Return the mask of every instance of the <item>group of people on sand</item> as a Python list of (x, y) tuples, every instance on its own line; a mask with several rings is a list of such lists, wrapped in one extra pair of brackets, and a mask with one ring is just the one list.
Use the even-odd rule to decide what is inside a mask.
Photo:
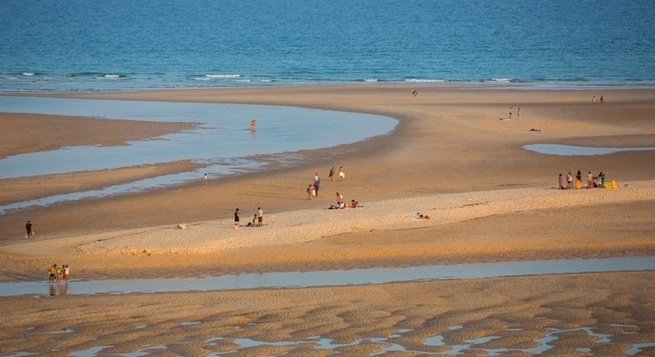
[(586, 176), (586, 182), (583, 182), (583, 175), (581, 171), (582, 170), (578, 170), (575, 176), (575, 186), (574, 183), (574, 177), (570, 170), (565, 178), (560, 172), (558, 181), (559, 189), (564, 190), (568, 189), (597, 188), (606, 188), (606, 180), (605, 175), (601, 170), (599, 174), (594, 176), (590, 170)]
[[(259, 206), (256, 212), (255, 212), (251, 221), (247, 223), (246, 227), (258, 227), (263, 225), (263, 209)], [(234, 229), (238, 229), (240, 227), (240, 223), (239, 208), (236, 208), (234, 212)]]
[(68, 264), (60, 266), (56, 264), (52, 264), (48, 270), (48, 276), (50, 282), (57, 281), (68, 281), (70, 278), (70, 268)]
[[(344, 180), (346, 176), (343, 170), (343, 166), (340, 166), (337, 173), (336, 174), (340, 180)], [(332, 166), (328, 174), (328, 178), (331, 182), (335, 177), (335, 168), (336, 167)]]
[[(316, 172), (313, 179), (313, 183), (308, 185), (306, 189), (307, 198), (310, 200), (317, 197), (320, 189), (321, 181), (320, 175)], [(336, 175), (340, 180), (344, 180), (346, 176), (343, 170), (343, 166), (339, 167), (338, 171), (335, 171), (335, 166), (332, 166), (328, 173), (328, 180), (333, 181)]]
[(338, 192), (336, 192), (336, 205), (330, 205), (329, 209), (339, 209), (352, 208), (356, 208), (360, 206), (359, 202), (353, 199), (349, 202), (345, 202), (343, 198), (343, 195)]
[[(510, 106), (508, 112), (508, 117), (506, 118), (501, 117), (500, 120), (510, 120), (513, 118), (514, 110), (513, 106)], [(522, 108), (518, 107), (516, 109), (516, 116), (514, 116), (518, 119), (520, 119), (521, 109)]]

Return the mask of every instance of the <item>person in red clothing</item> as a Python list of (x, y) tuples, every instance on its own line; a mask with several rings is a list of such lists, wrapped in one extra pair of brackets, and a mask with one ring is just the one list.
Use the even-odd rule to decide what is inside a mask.
[(32, 224), (30, 220), (28, 220), (25, 226), (26, 232), (26, 238), (32, 237), (34, 232), (33, 232), (32, 228)]

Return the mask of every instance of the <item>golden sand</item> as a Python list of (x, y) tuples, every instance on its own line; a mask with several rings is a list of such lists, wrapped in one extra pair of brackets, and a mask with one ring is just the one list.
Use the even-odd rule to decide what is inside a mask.
[[(397, 266), (504, 260), (654, 254), (655, 153), (631, 152), (602, 156), (548, 156), (526, 151), (521, 146), (533, 143), (555, 143), (618, 147), (655, 146), (655, 90), (604, 90), (605, 104), (592, 105), (589, 99), (599, 91), (541, 91), (507, 87), (432, 85), (413, 87), (398, 85), (346, 86), (203, 90), (75, 95), (79, 97), (288, 105), (381, 114), (401, 119), (398, 129), (388, 136), (336, 148), (301, 152), (303, 159), (294, 169), (279, 169), (160, 191), (60, 205), (0, 216), (1, 280), (41, 279), (52, 262), (73, 265), (73, 279), (189, 276), (238, 272), (335, 269), (374, 266)], [(655, 342), (652, 299), (653, 273), (608, 273), (465, 281), (395, 284), (381, 286), (117, 296), (61, 296), (38, 301), (25, 297), (3, 298), (2, 313), (13, 322), (0, 339), (1, 352), (33, 351), (47, 353), (57, 349), (70, 352), (111, 344), (105, 353), (124, 353), (161, 345), (160, 355), (205, 355), (237, 349), (236, 355), (292, 354), (329, 355), (334, 351), (318, 349), (306, 340), (319, 336), (350, 345), (338, 348), (344, 355), (368, 355), (389, 346), (389, 337), (406, 348), (399, 355), (444, 351), (447, 347), (425, 346), (426, 338), (441, 335), (448, 346), (483, 337), (500, 336), (482, 347), (510, 348), (506, 355), (524, 355), (553, 329), (565, 330), (552, 345), (556, 354), (621, 355), (636, 344)], [(186, 167), (172, 164), (155, 168), (108, 170), (91, 175), (79, 173), (49, 178), (43, 195), (59, 190), (75, 175), (87, 187)], [(557, 190), (557, 174), (579, 170), (605, 173), (620, 184), (617, 190)], [(240, 207), (244, 221), (259, 205), (265, 209), (264, 227), (233, 229), (231, 218), (234, 207)], [(337, 191), (364, 204), (363, 209), (327, 210)], [(317, 170), (324, 177), (320, 198), (308, 201), (303, 191)], [(26, 190), (2, 180), (3, 202), (22, 201)], [(304, 342), (282, 346), (239, 347), (238, 339)], [(334, 165), (346, 168), (347, 180), (326, 181), (327, 170)], [(121, 142), (135, 129), (127, 125), (111, 132), (110, 142)], [(28, 216), (35, 224), (37, 239), (25, 241), (22, 227)], [(586, 327), (613, 335), (612, 343), (598, 343)], [(521, 116), (504, 121), (509, 107), (521, 107)], [(26, 116), (44, 126), (50, 122), (43, 116)], [(26, 118), (4, 113), (4, 121), (20, 121)], [(161, 127), (150, 136), (184, 128)], [(430, 214), (431, 220), (417, 219), (416, 212)], [(22, 131), (11, 133), (20, 143)], [(16, 147), (7, 147), (5, 153), (19, 152)], [(373, 337), (386, 337), (385, 342), (374, 342)], [(205, 341), (221, 337), (215, 345)], [(47, 147), (68, 144), (52, 142)], [(410, 96), (414, 87), (420, 95)], [(175, 228), (185, 222), (187, 229)]]

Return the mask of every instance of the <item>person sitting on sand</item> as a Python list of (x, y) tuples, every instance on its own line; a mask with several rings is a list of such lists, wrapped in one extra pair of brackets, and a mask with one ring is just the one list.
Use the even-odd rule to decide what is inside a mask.
[(562, 190), (566, 189), (564, 185), (564, 181), (563, 176), (560, 172), (559, 177), (559, 189)]
[(598, 174), (596, 183), (597, 187), (599, 187), (604, 188), (605, 182), (605, 175), (602, 171)]
[(418, 218), (425, 219), (432, 219), (430, 218), (432, 217), (427, 214), (423, 214), (419, 212), (417, 214)]
[(247, 226), (250, 227), (254, 227), (256, 225), (257, 219), (257, 213), (255, 213), (251, 222), (248, 222)]
[(353, 199), (352, 201), (351, 199), (350, 206), (351, 208), (355, 208), (359, 206), (359, 205), (358, 201), (357, 201)]

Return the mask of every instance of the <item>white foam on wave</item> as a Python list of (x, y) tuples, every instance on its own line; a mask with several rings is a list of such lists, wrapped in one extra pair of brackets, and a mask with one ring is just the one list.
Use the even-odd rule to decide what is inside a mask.
[(420, 83), (442, 83), (446, 81), (442, 79), (441, 79), (405, 79), (405, 82)]
[(511, 78), (493, 78), (489, 81), (494, 82), (508, 83), (512, 82), (512, 80)]
[(239, 78), (242, 76), (239, 74), (206, 74), (205, 77), (211, 79), (234, 79)]
[(366, 78), (365, 77), (364, 82), (378, 82), (379, 80), (375, 78)]
[(117, 74), (105, 74), (103, 77), (104, 79), (117, 80), (121, 78), (121, 75)]
[(22, 75), (25, 76), (35, 76), (35, 73), (33, 72), (23, 72)]

